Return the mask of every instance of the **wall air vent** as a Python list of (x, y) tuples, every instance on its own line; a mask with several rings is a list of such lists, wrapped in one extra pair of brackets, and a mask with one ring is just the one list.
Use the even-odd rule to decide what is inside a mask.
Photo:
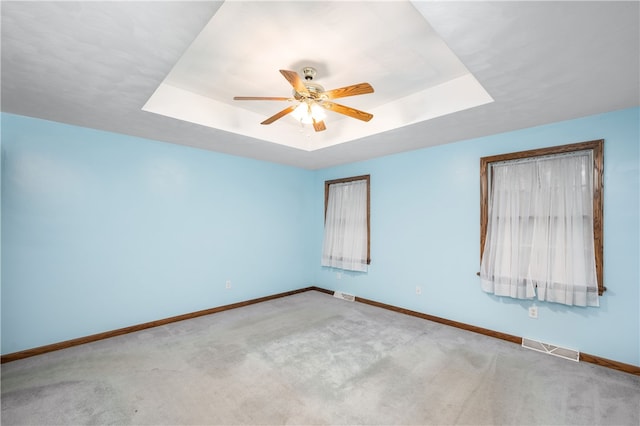
[(560, 347), (553, 345), (526, 338), (522, 338), (522, 347), (555, 356), (578, 362), (580, 355), (579, 351), (571, 349)]

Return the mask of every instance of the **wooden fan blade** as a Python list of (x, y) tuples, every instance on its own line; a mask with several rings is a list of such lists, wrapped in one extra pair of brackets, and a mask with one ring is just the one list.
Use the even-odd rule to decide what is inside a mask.
[(367, 122), (373, 118), (372, 114), (349, 107), (332, 102), (328, 101), (324, 101), (319, 104), (326, 109), (352, 117)]
[(284, 70), (280, 70), (280, 72), (289, 82), (297, 92), (308, 96), (309, 92), (297, 73), (293, 71)]
[(353, 85), (331, 90), (323, 92), (323, 95), (327, 96), (328, 99), (334, 99), (364, 94), (373, 93), (374, 91), (373, 87), (367, 82)]
[(313, 126), (315, 131), (317, 132), (326, 130), (326, 127), (324, 121), (316, 121), (314, 118), (313, 121)]
[(293, 99), (289, 97), (257, 97), (241, 96), (237, 96), (232, 99), (237, 100), (264, 100), (283, 101), (287, 101)]
[(270, 124), (288, 114), (293, 111), (296, 107), (297, 106), (290, 106), (288, 107), (269, 118), (260, 123), (266, 125)]

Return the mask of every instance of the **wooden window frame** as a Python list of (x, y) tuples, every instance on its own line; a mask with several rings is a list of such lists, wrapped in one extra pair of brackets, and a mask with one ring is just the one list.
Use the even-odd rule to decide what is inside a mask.
[(370, 251), (370, 174), (357, 176), (345, 178), (330, 180), (325, 181), (325, 189), (324, 212), (324, 218), (326, 223), (326, 217), (329, 193), (329, 188), (331, 184), (346, 183), (356, 181), (366, 180), (367, 190), (367, 200), (366, 204), (367, 214), (367, 262), (368, 266), (371, 262)]
[(603, 279), (603, 197), (604, 139), (589, 141), (552, 147), (535, 149), (480, 158), (480, 260), (482, 259), (486, 237), (488, 216), (488, 199), (489, 189), (488, 185), (489, 169), (492, 163), (513, 160), (588, 150), (592, 150), (593, 154), (593, 213), (594, 245), (596, 273), (598, 285), (598, 293), (601, 297), (606, 290)]

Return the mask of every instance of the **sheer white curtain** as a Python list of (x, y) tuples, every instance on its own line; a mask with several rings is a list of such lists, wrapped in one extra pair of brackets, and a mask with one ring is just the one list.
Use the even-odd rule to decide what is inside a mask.
[(324, 233), (322, 260), (321, 265), (343, 269), (363, 272), (367, 271), (367, 247), (368, 243), (367, 226), (367, 180), (362, 180), (331, 184), (329, 188)]
[(491, 169), (487, 232), (481, 265), (481, 284), (483, 290), (497, 295), (518, 298), (533, 298), (570, 305), (587, 306), (599, 306), (595, 262), (593, 227), (593, 160), (591, 151), (581, 151), (575, 153), (495, 163)]

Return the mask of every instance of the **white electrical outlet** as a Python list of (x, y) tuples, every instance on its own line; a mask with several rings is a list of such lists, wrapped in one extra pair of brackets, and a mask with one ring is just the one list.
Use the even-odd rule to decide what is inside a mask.
[(421, 286), (416, 286), (415, 288), (415, 292), (417, 295), (421, 295), (422, 293), (422, 291)]
[(231, 282), (230, 280), (227, 280), (225, 286), (226, 289), (230, 289), (232, 287)]
[(529, 317), (532, 318), (538, 318), (538, 310), (537, 306), (533, 305), (534, 306), (529, 307), (528, 312)]

